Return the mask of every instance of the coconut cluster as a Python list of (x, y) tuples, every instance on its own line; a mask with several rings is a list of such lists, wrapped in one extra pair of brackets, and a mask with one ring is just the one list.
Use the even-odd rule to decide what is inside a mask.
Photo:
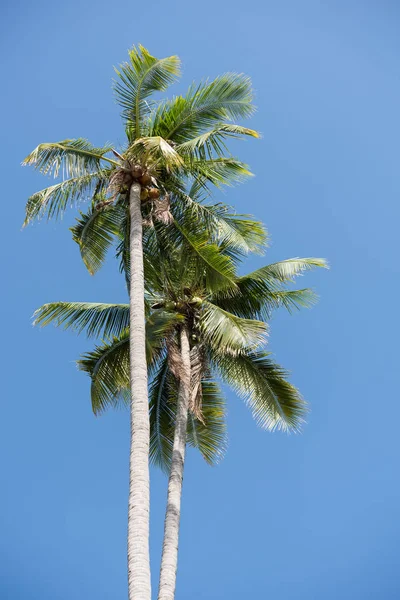
[(124, 177), (124, 184), (129, 188), (131, 184), (135, 181), (139, 182), (141, 186), (141, 201), (144, 202), (152, 200), (157, 200), (160, 196), (160, 192), (158, 188), (154, 187), (153, 179), (149, 173), (145, 171), (141, 165), (134, 165), (131, 170), (131, 172), (124, 174), (129, 177), (129, 181), (125, 181)]

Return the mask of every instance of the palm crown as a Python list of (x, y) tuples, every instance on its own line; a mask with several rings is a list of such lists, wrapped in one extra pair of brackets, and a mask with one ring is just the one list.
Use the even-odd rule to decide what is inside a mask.
[[(184, 217), (203, 217), (210, 227), (210, 233), (221, 228), (241, 250), (252, 250), (264, 242), (262, 227), (253, 228), (253, 237), (245, 242), (239, 230), (230, 231), (229, 220), (215, 208), (212, 212), (199, 209), (193, 205), (193, 197), (185, 192), (189, 180), (195, 181), (197, 189), (207, 190), (210, 184), (218, 186), (235, 182), (250, 174), (245, 164), (227, 154), (226, 142), (229, 138), (246, 136), (259, 137), (257, 132), (230, 121), (251, 116), (253, 112), (251, 81), (244, 75), (229, 73), (189, 88), (186, 95), (158, 102), (151, 97), (154, 93), (165, 90), (179, 75), (180, 63), (176, 56), (160, 59), (153, 57), (141, 46), (129, 51), (129, 61), (116, 70), (117, 80), (114, 87), (117, 99), (122, 108), (122, 116), (125, 124), (126, 145), (118, 150), (110, 144), (97, 148), (84, 139), (66, 140), (56, 143), (41, 144), (25, 159), (24, 164), (33, 166), (45, 175), (64, 176), (64, 180), (32, 195), (27, 202), (25, 224), (40, 216), (57, 217), (71, 204), (92, 198), (91, 206), (74, 233), (81, 241), (83, 257), (92, 273), (101, 265), (110, 232), (123, 233), (123, 224), (128, 228), (126, 207), (129, 188), (134, 180), (141, 184), (142, 208), (149, 221), (154, 219), (166, 222), (170, 220), (170, 202), (175, 202), (174, 217), (184, 236)], [(86, 252), (85, 241), (100, 228), (103, 232), (97, 242), (97, 253)], [(202, 244), (197, 244), (200, 254)]]
[[(212, 464), (222, 454), (225, 444), (224, 400), (218, 381), (222, 380), (233, 388), (249, 405), (258, 424), (268, 429), (298, 430), (307, 408), (297, 389), (287, 381), (287, 373), (273, 361), (265, 346), (268, 329), (266, 321), (273, 310), (283, 306), (289, 310), (313, 304), (316, 295), (309, 289), (289, 290), (286, 285), (296, 276), (310, 268), (326, 266), (322, 259), (292, 259), (269, 265), (243, 276), (234, 275), (231, 288), (213, 292), (208, 285), (210, 270), (185, 241), (179, 246), (172, 246), (167, 231), (161, 229), (152, 244), (147, 244), (146, 295), (147, 306), (146, 335), (147, 362), (151, 378), (149, 399), (151, 429), (150, 458), (166, 470), (170, 465), (180, 373), (179, 332), (182, 325), (188, 329), (190, 342), (191, 386), (187, 439), (190, 445), (197, 447), (206, 460)], [(86, 330), (88, 336), (101, 336), (106, 339), (78, 362), (80, 368), (90, 374), (92, 407), (96, 414), (129, 398), (129, 304), (114, 305), (58, 302), (45, 305), (35, 313), (37, 324), (46, 325), (51, 322), (80, 331)], [(222, 256), (230, 250), (226, 244), (218, 248)], [(168, 243), (168, 252), (163, 245)]]

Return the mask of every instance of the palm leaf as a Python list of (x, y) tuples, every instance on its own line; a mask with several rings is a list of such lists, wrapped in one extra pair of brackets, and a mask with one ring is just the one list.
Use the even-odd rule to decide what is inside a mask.
[(228, 151), (225, 141), (228, 138), (239, 138), (244, 136), (248, 136), (256, 138), (260, 137), (257, 131), (234, 124), (220, 124), (209, 130), (177, 146), (177, 151), (182, 154), (189, 153), (194, 154), (200, 159), (212, 158), (215, 156), (221, 157), (225, 156)]
[(85, 330), (88, 337), (97, 337), (101, 336), (108, 337), (121, 335), (129, 325), (129, 304), (115, 304), (72, 302), (55, 302), (46, 304), (35, 311), (34, 316), (34, 325), (46, 326), (51, 323), (66, 329), (70, 328), (79, 333)]
[[(34, 325), (46, 326), (53, 322), (55, 326), (62, 326), (65, 330), (70, 328), (79, 333), (85, 330), (88, 337), (119, 337), (129, 326), (129, 316), (130, 312), (128, 304), (116, 304), (69, 302), (56, 302), (45, 304), (34, 312)], [(184, 320), (183, 316), (177, 313), (160, 310), (155, 310), (146, 319), (146, 346), (147, 358), (149, 365), (153, 360), (155, 355), (162, 345), (165, 337), (173, 328)]]
[(272, 311), (283, 306), (290, 312), (301, 307), (311, 307), (317, 300), (317, 295), (309, 288), (297, 290), (285, 290), (285, 286), (293, 281), (295, 277), (300, 275), (307, 270), (317, 267), (329, 268), (325, 260), (316, 258), (294, 258), (268, 265), (236, 279), (236, 290), (227, 294), (222, 291), (213, 296), (213, 301), (221, 307), (238, 315), (254, 318), (269, 319)]
[(307, 405), (296, 388), (287, 381), (287, 372), (272, 361), (269, 353), (263, 351), (238, 354), (235, 358), (226, 353), (212, 351), (211, 357), (212, 361), (223, 381), (232, 387), (238, 395), (242, 397), (251, 409), (256, 422), (263, 428), (271, 430), (278, 429), (286, 431), (295, 431), (299, 430), (304, 421), (304, 417), (307, 411)]
[(82, 259), (90, 274), (97, 272), (103, 264), (106, 256), (107, 251), (117, 236), (122, 234), (122, 228), (126, 210), (121, 204), (115, 205), (113, 204), (103, 207), (94, 202), (86, 213), (80, 213), (80, 218), (77, 219), (77, 224), (71, 228), (73, 240), (79, 245)]
[(312, 289), (307, 288), (296, 290), (286, 290), (276, 291), (263, 289), (261, 293), (251, 285), (243, 285), (239, 282), (237, 290), (229, 294), (219, 294), (212, 296), (212, 301), (223, 309), (240, 317), (267, 320), (271, 317), (273, 311), (283, 307), (290, 313), (301, 308), (310, 308), (317, 302), (318, 297)]
[[(202, 270), (205, 274), (206, 287), (210, 292), (225, 289), (230, 289), (235, 287), (235, 271), (233, 262), (228, 256), (224, 255), (216, 244), (209, 243), (209, 239), (206, 232), (198, 230), (197, 235), (191, 231), (187, 231), (185, 227), (174, 221), (173, 226), (181, 236), (188, 253), (187, 258), (189, 259), (190, 255), (195, 255), (203, 266)], [(172, 250), (176, 237), (170, 235), (170, 243)]]
[(151, 462), (159, 467), (167, 473), (171, 464), (174, 432), (174, 427), (177, 403), (178, 387), (178, 383), (169, 369), (167, 356), (164, 356), (159, 362), (158, 369), (152, 380), (149, 393), (150, 413), (150, 444), (149, 457)]
[(252, 319), (241, 318), (224, 310), (208, 301), (203, 301), (201, 313), (198, 320), (198, 326), (204, 338), (211, 347), (216, 349), (220, 348), (232, 354), (236, 354), (246, 348), (254, 348), (265, 342), (267, 334), (267, 326), (264, 322)]
[(118, 102), (123, 109), (123, 117), (128, 120), (131, 125), (131, 137), (137, 140), (141, 135), (141, 124), (151, 108), (145, 100), (155, 92), (165, 90), (180, 74), (180, 62), (178, 56), (172, 56), (162, 59), (158, 59), (152, 56), (141, 44), (137, 48), (133, 47), (129, 52), (129, 61), (122, 64), (119, 69), (115, 69), (119, 79), (114, 83), (114, 88)]
[(153, 169), (157, 167), (163, 167), (167, 170), (180, 168), (183, 164), (183, 160), (177, 151), (165, 140), (159, 136), (155, 136), (153, 137), (142, 137), (136, 140), (130, 147), (127, 153), (128, 157), (133, 156), (139, 159), (142, 158), (147, 163), (151, 162)]
[(272, 286), (277, 284), (288, 283), (293, 281), (295, 277), (300, 275), (304, 272), (312, 269), (316, 267), (328, 268), (328, 265), (325, 259), (319, 258), (293, 258), (268, 265), (239, 278), (238, 283), (243, 282), (251, 281), (264, 283), (265, 282)]
[(208, 234), (211, 240), (221, 246), (231, 248), (243, 255), (253, 252), (262, 254), (267, 242), (267, 237), (265, 229), (262, 223), (253, 219), (250, 215), (243, 215), (232, 212), (229, 206), (222, 203), (214, 204), (204, 204), (196, 189), (195, 193), (181, 194), (177, 195), (172, 205), (172, 211), (174, 218), (181, 226), (191, 230), (198, 231), (200, 222)]
[(207, 463), (212, 464), (218, 463), (225, 453), (227, 445), (226, 424), (226, 415), (225, 400), (219, 387), (215, 381), (206, 379), (201, 382), (202, 390), (202, 413), (203, 421), (199, 420), (190, 412), (188, 418), (187, 441), (189, 445), (198, 449)]
[(80, 201), (88, 200), (92, 198), (95, 192), (100, 193), (105, 190), (108, 184), (109, 176), (110, 171), (102, 170), (101, 171), (72, 178), (61, 182), (37, 192), (29, 198), (26, 207), (25, 226), (35, 218), (39, 218), (45, 215), (49, 218), (61, 216), (69, 204), (72, 205)]
[(152, 135), (159, 135), (164, 138), (182, 144), (203, 133), (224, 121), (232, 119), (239, 119), (249, 117), (255, 111), (252, 103), (253, 95), (250, 79), (242, 74), (228, 73), (214, 79), (210, 82), (206, 81), (197, 86), (193, 84), (184, 97), (179, 96), (161, 105), (155, 114), (152, 126)]
[(184, 156), (185, 162), (182, 170), (190, 177), (195, 177), (199, 183), (206, 188), (208, 182), (218, 188), (225, 185), (230, 186), (243, 181), (248, 177), (252, 175), (247, 166), (243, 163), (231, 157), (227, 158), (219, 157), (217, 158), (205, 159), (189, 156)]
[(115, 166), (119, 166), (119, 163), (105, 156), (108, 153), (112, 150), (112, 146), (108, 145), (101, 147), (95, 147), (89, 142), (81, 137), (77, 139), (69, 139), (54, 143), (43, 143), (36, 147), (24, 160), (22, 164), (33, 166), (43, 174), (48, 175), (58, 176), (61, 168), (65, 177), (70, 178), (77, 178), (102, 169), (104, 161)]
[(116, 407), (121, 399), (125, 404), (130, 401), (129, 384), (129, 331), (125, 330), (118, 338), (116, 337), (109, 342), (104, 342), (98, 346), (91, 352), (85, 353), (78, 362), (79, 369), (88, 373), (91, 379), (91, 395), (92, 409), (95, 415), (99, 414), (109, 407)]

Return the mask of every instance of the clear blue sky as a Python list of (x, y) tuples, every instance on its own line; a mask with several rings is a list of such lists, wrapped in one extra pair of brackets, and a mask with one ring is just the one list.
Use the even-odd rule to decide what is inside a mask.
[[(75, 217), (70, 212), (61, 224), (43, 222), (20, 231), (26, 197), (47, 184), (45, 179), (18, 164), (40, 142), (83, 136), (97, 143), (122, 141), (122, 129), (111, 91), (112, 66), (125, 59), (127, 48), (141, 41), (154, 55), (180, 54), (185, 72), (178, 92), (194, 80), (232, 70), (247, 72), (254, 80), (258, 112), (250, 124), (264, 133), (262, 141), (245, 141), (237, 150), (257, 174), (253, 180), (223, 197), (241, 211), (252, 212), (267, 223), (272, 239), (268, 262), (295, 256), (328, 257), (332, 270), (305, 276), (300, 283), (315, 286), (322, 298), (315, 309), (291, 316), (279, 313), (272, 323), (271, 347), (313, 408), (303, 435), (270, 434), (257, 429), (249, 412), (233, 394), (228, 393), (230, 446), (225, 460), (216, 468), (208, 468), (193, 452), (189, 453), (184, 490), (177, 600), (268, 598), (276, 600), (393, 600), (400, 597), (398, 565), (400, 483), (398, 479), (400, 402), (398, 389), (399, 287), (398, 232), (400, 212), (400, 77), (400, 6), (395, 0), (355, 1), (279, 0), (175, 2), (80, 1), (58, 2), (40, 1), (4, 4), (0, 20), (2, 90), (1, 94), (2, 236), (2, 405), (0, 427), (2, 490), (0, 497), (0, 597), (9, 600), (106, 600), (127, 597), (125, 557), (128, 449), (128, 414), (122, 411), (95, 418), (90, 412), (88, 379), (74, 367), (74, 360), (91, 345), (84, 339), (55, 329), (33, 330), (29, 317), (37, 306), (51, 300), (124, 301), (123, 285), (113, 263), (93, 279), (87, 275), (68, 231)], [(165, 476), (153, 471), (151, 536), (154, 592), (156, 587), (166, 489)], [(263, 262), (251, 259), (249, 269)]]

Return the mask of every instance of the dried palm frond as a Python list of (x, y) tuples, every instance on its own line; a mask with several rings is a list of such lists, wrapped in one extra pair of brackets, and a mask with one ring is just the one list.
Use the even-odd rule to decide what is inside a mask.
[(107, 190), (107, 193), (111, 195), (113, 202), (122, 191), (128, 191), (131, 184), (133, 180), (132, 174), (126, 170), (120, 169), (116, 169), (111, 176)]
[(166, 343), (168, 355), (168, 365), (170, 370), (173, 374), (176, 379), (181, 380), (184, 376), (182, 359), (179, 347), (174, 337), (170, 336), (166, 339)]
[(170, 211), (170, 197), (168, 193), (166, 193), (163, 198), (158, 199), (153, 202), (153, 215), (156, 220), (161, 222), (167, 225), (173, 221), (173, 217)]
[(205, 354), (203, 345), (200, 344), (193, 347), (190, 352), (191, 376), (191, 390), (189, 404), (189, 410), (196, 418), (204, 424), (204, 419), (202, 411), (202, 381), (205, 375), (206, 368), (205, 363)]

